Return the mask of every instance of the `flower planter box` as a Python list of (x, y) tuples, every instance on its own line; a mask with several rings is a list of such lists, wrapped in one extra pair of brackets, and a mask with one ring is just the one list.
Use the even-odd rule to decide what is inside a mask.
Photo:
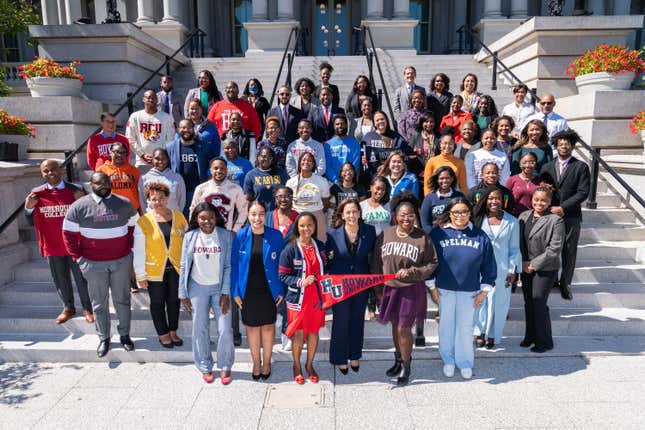
[(579, 94), (586, 94), (598, 91), (607, 91), (628, 90), (630, 87), (634, 79), (634, 72), (617, 73), (599, 72), (591, 73), (575, 77), (576, 84)]
[(18, 161), (26, 158), (27, 148), (30, 137), (25, 135), (10, 135), (0, 134), (0, 161)]
[(29, 88), (32, 97), (55, 96), (69, 96), (80, 97), (83, 82), (77, 79), (42, 77), (34, 77), (32, 78), (26, 78), (28, 88)]

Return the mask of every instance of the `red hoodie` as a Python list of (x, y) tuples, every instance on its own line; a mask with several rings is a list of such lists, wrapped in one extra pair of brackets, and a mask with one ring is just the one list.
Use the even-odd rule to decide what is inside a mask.
[(229, 128), (229, 118), (231, 113), (236, 112), (240, 112), (242, 116), (242, 125), (245, 130), (254, 132), (256, 140), (261, 140), (261, 124), (255, 108), (248, 102), (238, 98), (235, 103), (231, 103), (227, 99), (223, 99), (212, 106), (208, 113), (208, 119), (212, 121), (222, 135), (226, 134)]

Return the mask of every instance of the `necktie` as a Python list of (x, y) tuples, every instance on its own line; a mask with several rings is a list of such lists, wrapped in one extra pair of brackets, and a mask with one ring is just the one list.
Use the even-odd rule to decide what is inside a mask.
[(286, 126), (288, 119), (287, 107), (285, 106), (284, 105), (282, 109), (283, 115), (284, 125)]
[(323, 107), (324, 113), (325, 124), (328, 125), (329, 121), (329, 116), (328, 109), (327, 107)]
[(170, 114), (170, 93), (166, 93), (165, 95), (164, 110), (166, 113)]
[(561, 161), (559, 162), (560, 172), (560, 176), (561, 178), (566, 168), (566, 165), (567, 163), (563, 161)]
[[(544, 114), (543, 122), (545, 127), (546, 128), (547, 128), (548, 118), (548, 114)], [(548, 132), (548, 129), (547, 130)]]

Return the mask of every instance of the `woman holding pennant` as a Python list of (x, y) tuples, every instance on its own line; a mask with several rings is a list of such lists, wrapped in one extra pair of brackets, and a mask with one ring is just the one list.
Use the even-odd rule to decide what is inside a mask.
[(411, 329), (417, 321), (424, 321), (427, 313), (427, 300), (424, 282), (434, 271), (437, 266), (436, 253), (434, 246), (428, 235), (419, 228), (418, 201), (411, 192), (405, 191), (392, 198), (391, 205), (395, 224), (383, 231), (376, 240), (375, 249), (372, 265), (372, 273), (396, 274), (396, 279), (384, 283), (379, 316), (379, 321), (383, 323), (391, 322), (393, 340), (395, 348), (395, 363), (385, 374), (390, 377), (397, 377), (397, 386), (407, 385), (409, 381), (413, 338)]
[[(360, 204), (357, 199), (349, 199), (341, 202), (336, 209), (334, 227), (328, 231), (326, 246), (329, 260), (328, 269), (329, 274), (369, 274), (369, 259), (373, 250), (376, 237), (375, 228), (362, 222), (362, 216)], [(332, 306), (333, 316), (329, 356), (330, 363), (337, 366), (340, 372), (345, 375), (348, 373), (348, 360), (354, 373), (359, 371), (359, 360), (362, 354), (364, 331), (364, 319), (368, 296), (368, 290), (364, 290), (359, 293), (348, 298)]]

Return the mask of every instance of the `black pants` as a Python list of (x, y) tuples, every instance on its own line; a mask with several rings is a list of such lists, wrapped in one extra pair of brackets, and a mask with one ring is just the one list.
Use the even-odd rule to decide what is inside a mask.
[(562, 249), (562, 268), (560, 276), (560, 284), (563, 285), (570, 286), (574, 273), (576, 263), (577, 251), (581, 227), (581, 219), (577, 218), (564, 218), (565, 226), (565, 237)]
[(155, 328), (159, 336), (167, 334), (170, 331), (176, 331), (178, 327), (179, 314), (180, 308), (180, 301), (178, 297), (178, 290), (179, 276), (173, 267), (164, 270), (164, 279), (160, 282), (154, 282), (150, 281), (148, 288), (150, 299), (150, 311)]
[(535, 346), (553, 349), (553, 343), (549, 310), (547, 303), (549, 293), (557, 276), (557, 271), (539, 271), (531, 273), (521, 273), (526, 323), (524, 341), (533, 342)]
[(346, 365), (348, 360), (359, 360), (362, 354), (364, 335), (364, 319), (368, 296), (368, 290), (360, 293), (332, 306), (333, 316), (329, 355), (330, 363), (334, 365)]
[(77, 263), (73, 261), (72, 257), (68, 256), (51, 256), (47, 258), (50, 270), (58, 295), (65, 308), (74, 309), (75, 305), (71, 275), (73, 275), (78, 292), (82, 307), (85, 310), (92, 311), (92, 304), (89, 296), (87, 282), (82, 273)]

